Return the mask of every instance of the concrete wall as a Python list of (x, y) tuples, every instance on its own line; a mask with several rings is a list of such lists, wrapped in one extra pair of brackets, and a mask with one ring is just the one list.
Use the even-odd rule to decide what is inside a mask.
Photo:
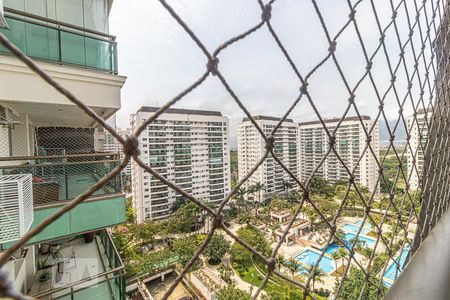
[(35, 264), (34, 247), (29, 247), (25, 257), (24, 258), (20, 258), (21, 251), (18, 251), (12, 255), (18, 259), (8, 261), (4, 266), (4, 268), (8, 274), (9, 279), (12, 283), (15, 290), (24, 293), (31, 287), (32, 282), (35, 272)]

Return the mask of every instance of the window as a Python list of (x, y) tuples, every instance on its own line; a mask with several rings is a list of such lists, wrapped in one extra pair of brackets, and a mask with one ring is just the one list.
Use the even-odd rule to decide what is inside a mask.
[(108, 33), (108, 0), (24, 0), (4, 0), (4, 6), (14, 9), (44, 17), (57, 20), (66, 23), (90, 29), (101, 32)]

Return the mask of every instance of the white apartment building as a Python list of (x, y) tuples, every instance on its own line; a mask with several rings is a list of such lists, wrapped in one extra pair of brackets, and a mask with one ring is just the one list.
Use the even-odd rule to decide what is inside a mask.
[[(344, 119), (336, 133), (336, 139), (335, 148), (347, 167), (352, 171), (356, 166), (355, 181), (372, 191), (378, 189), (379, 184), (377, 184), (378, 168), (375, 159), (369, 148), (365, 151), (367, 137), (362, 126), (364, 126), (368, 132), (375, 123), (367, 116), (362, 116), (362, 125), (358, 117), (348, 117)], [(300, 122), (300, 172), (301, 179), (304, 181), (310, 176), (320, 163), (329, 148), (329, 139), (320, 121)], [(349, 174), (335, 154), (332, 151), (315, 175), (331, 181), (342, 180), (348, 180)], [(379, 127), (377, 122), (372, 132), (371, 146), (374, 152), (379, 158)], [(323, 120), (331, 134), (340, 120), (339, 118)]]
[[(242, 180), (259, 161), (266, 151), (265, 142), (263, 138), (248, 118), (244, 118), (242, 122), (238, 125), (238, 174), (239, 180)], [(297, 188), (294, 180), (282, 168), (274, 158), (270, 154), (267, 158), (249, 179), (244, 184), (244, 188), (248, 188), (258, 183), (263, 184), (260, 201), (271, 194)], [(274, 151), (276, 155), (291, 172), (297, 177), (299, 162), (298, 151), (299, 143), (298, 124), (294, 123), (292, 119), (286, 119), (278, 129), (275, 134)], [(281, 118), (265, 116), (254, 116), (255, 120), (262, 130), (268, 137)], [(256, 192), (255, 199), (259, 198), (259, 192)]]
[[(100, 126), (95, 129), (94, 134), (94, 145), (95, 151), (99, 152), (114, 153), (119, 153), (119, 158), (122, 159), (124, 158), (123, 148), (122, 144), (117, 141), (115, 137), (101, 126)], [(128, 193), (131, 189), (131, 168), (132, 170), (131, 159), (121, 173), (122, 185), (124, 191)], [(131, 133), (131, 128), (118, 128), (116, 124), (116, 115), (114, 114), (113, 116), (106, 120), (107, 124), (113, 128), (122, 138), (126, 139)]]
[[(120, 153), (121, 160), (124, 156), (122, 148), (123, 148), (122, 144), (117, 141), (113, 135), (100, 126), (100, 127), (96, 128), (94, 135), (95, 150), (99, 152)], [(114, 114), (113, 118), (107, 120), (108, 125), (115, 129), (120, 136), (125, 139), (132, 133), (131, 128), (121, 128), (116, 126), (116, 119)], [(121, 174), (125, 174), (131, 177), (131, 160), (123, 170)]]
[(407, 118), (407, 123), (408, 129), (410, 133), (410, 146), (407, 151), (407, 176), (409, 176), (410, 190), (417, 190), (420, 186), (419, 179), (422, 175), (424, 160), (424, 149), (428, 135), (428, 124), (431, 120), (432, 112), (430, 111), (427, 112), (423, 109), (419, 109), (416, 116), (417, 122), (413, 115)]
[[(219, 203), (230, 190), (229, 120), (219, 112), (170, 108), (156, 120), (149, 125), (139, 137), (140, 158), (162, 175), (195, 197), (211, 203)], [(180, 195), (169, 188), (138, 166), (134, 161), (132, 167), (132, 180), (133, 204), (138, 222), (142, 222), (148, 219), (156, 219), (170, 216), (172, 205)], [(154, 107), (142, 107), (132, 116), (130, 121), (133, 131), (160, 108)]]

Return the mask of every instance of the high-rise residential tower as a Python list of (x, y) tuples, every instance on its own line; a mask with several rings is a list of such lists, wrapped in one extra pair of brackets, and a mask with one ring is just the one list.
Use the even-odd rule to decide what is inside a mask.
[[(367, 116), (362, 116), (361, 122), (358, 117), (348, 117), (343, 120), (336, 133), (335, 148), (342, 160), (351, 172), (356, 167), (355, 177), (355, 181), (371, 190), (378, 190), (377, 178), (378, 174), (378, 169), (375, 157), (369, 149), (365, 150), (367, 138), (363, 126), (366, 128), (367, 132), (373, 127), (370, 145), (377, 158), (379, 154), (379, 127)], [(320, 121), (300, 122), (299, 134), (300, 138), (300, 174), (303, 181), (307, 179), (321, 162), (326, 153), (329, 146), (329, 138)], [(331, 181), (342, 180), (348, 180), (349, 174), (335, 154), (332, 151), (315, 174), (315, 175)], [(340, 120), (337, 118), (323, 120), (331, 134)]]
[[(139, 137), (140, 157), (143, 161), (169, 180), (198, 199), (214, 204), (220, 202), (230, 190), (229, 120), (218, 111), (195, 110), (170, 108), (149, 125)], [(148, 219), (157, 219), (166, 217), (170, 215), (173, 203), (181, 196), (138, 166), (133, 161), (132, 180), (133, 204), (138, 222), (142, 222)], [(130, 121), (133, 131), (154, 114), (160, 108), (152, 107), (142, 107), (132, 116)]]
[[(249, 179), (244, 183), (244, 187), (248, 190), (258, 185), (261, 187), (251, 196), (257, 200), (262, 201), (268, 196), (275, 193), (297, 189), (295, 182), (282, 168), (270, 153), (267, 158)], [(266, 151), (265, 142), (263, 138), (256, 128), (248, 118), (244, 118), (238, 125), (238, 132), (237, 136), (238, 142), (238, 172), (239, 180), (243, 179), (262, 157)], [(295, 176), (298, 176), (298, 166), (299, 162), (298, 151), (299, 143), (298, 124), (294, 123), (292, 119), (286, 119), (275, 133), (274, 153)], [(265, 116), (254, 116), (255, 120), (262, 130), (268, 137), (281, 118)]]
[(410, 147), (407, 147), (407, 178), (409, 177), (410, 190), (416, 190), (420, 187), (419, 178), (422, 174), (424, 163), (424, 152), (427, 139), (428, 135), (428, 125), (431, 120), (432, 112), (430, 111), (427, 112), (423, 109), (419, 109), (416, 114), (416, 118), (412, 115), (407, 118), (407, 123), (408, 129), (410, 133), (410, 138), (409, 143)]
[[(119, 164), (119, 154), (96, 152), (94, 133), (97, 123), (81, 109), (43, 80), (3, 47), (0, 47), (0, 251), (7, 249), (30, 229), (35, 227), (48, 217), (96, 183)], [(2, 269), (8, 273), (14, 289), (38, 299), (88, 299), (94, 297), (100, 299), (125, 299), (125, 288), (124, 267), (106, 228), (125, 222), (125, 198), (118, 175), (93, 194), (43, 229), (11, 256)], [(4, 0), (5, 17), (10, 29), (0, 29), (3, 34), (22, 51), (34, 60), (46, 73), (76, 96), (86, 105), (104, 119), (110, 118), (121, 106), (121, 90), (126, 78), (118, 75), (115, 37), (109, 34), (108, 17), (113, 1), (109, 0)]]

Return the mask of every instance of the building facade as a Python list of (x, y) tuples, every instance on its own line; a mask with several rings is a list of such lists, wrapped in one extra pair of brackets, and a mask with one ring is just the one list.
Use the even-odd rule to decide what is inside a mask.
[[(263, 187), (252, 195), (255, 200), (262, 201), (272, 194), (292, 190), (299, 189), (295, 182), (283, 168), (282, 168), (270, 153), (267, 158), (253, 174), (243, 185), (247, 190), (251, 190), (255, 186), (260, 184)], [(238, 125), (237, 143), (238, 147), (238, 174), (239, 180), (242, 180), (258, 162), (264, 154), (266, 150), (265, 145), (265, 141), (251, 121), (245, 118)], [(299, 143), (298, 124), (294, 123), (291, 119), (286, 119), (278, 129), (275, 134), (274, 153), (293, 174), (297, 177), (299, 168)], [(267, 137), (272, 131), (278, 123), (280, 119), (275, 117), (263, 116), (254, 116), (255, 120)]]
[[(119, 155), (96, 151), (94, 132), (97, 125), (92, 118), (49, 85), (4, 48), (0, 48), (0, 252), (10, 248), (13, 243), (31, 228), (35, 227), (61, 207), (84, 192), (119, 164)], [(117, 177), (34, 236), (24, 247), (14, 253), (2, 269), (7, 271), (14, 288), (18, 291), (39, 299), (74, 298), (125, 299), (123, 267), (106, 228), (125, 222), (125, 200), (119, 177)], [(30, 57), (49, 75), (70, 91), (104, 119), (108, 119), (121, 107), (120, 93), (126, 77), (118, 75), (115, 38), (108, 33), (108, 17), (113, 0), (49, 0), (45, 1), (27, 0), (4, 0), (5, 19), (10, 29), (0, 29), (9, 40)]]
[[(109, 153), (115, 153), (119, 154), (120, 160), (124, 158), (123, 148), (121, 143), (117, 141), (115, 137), (101, 126), (100, 126), (95, 129), (94, 134), (94, 145), (95, 151)], [(131, 191), (131, 176), (132, 164), (131, 159), (121, 173), (122, 177), (122, 184), (125, 192), (128, 193)], [(107, 124), (113, 128), (122, 138), (126, 140), (128, 136), (132, 134), (131, 128), (120, 128), (116, 126), (116, 116), (114, 115), (107, 120)]]
[(424, 164), (424, 151), (428, 136), (429, 122), (431, 122), (432, 111), (427, 112), (423, 109), (418, 109), (415, 119), (414, 115), (407, 117), (407, 124), (410, 134), (409, 147), (407, 147), (407, 176), (409, 176), (410, 190), (416, 190), (421, 187), (419, 178), (421, 178)]
[[(219, 112), (170, 108), (150, 124), (139, 137), (140, 153), (141, 159), (156, 171), (181, 188), (195, 197), (209, 203), (217, 203), (223, 200), (230, 190), (229, 120)], [(133, 161), (132, 170), (132, 182), (133, 204), (138, 222), (142, 222), (148, 219), (157, 219), (169, 216), (174, 202), (182, 197), (138, 166)], [(142, 107), (130, 119), (133, 131), (154, 114), (160, 108), (152, 107)]]
[[(336, 138), (335, 149), (343, 161), (351, 172), (356, 167), (355, 178), (356, 182), (366, 187), (371, 191), (378, 190), (379, 183), (377, 183), (378, 169), (375, 157), (369, 149), (365, 150), (367, 138), (363, 126), (369, 131), (373, 126), (370, 145), (378, 160), (379, 154), (379, 130), (378, 123), (375, 124), (368, 116), (362, 116), (362, 122), (356, 117), (348, 117), (344, 119), (336, 133)], [(321, 162), (327, 152), (329, 145), (329, 138), (320, 121), (312, 121), (299, 123), (300, 151), (300, 169), (299, 171), (302, 181), (305, 181), (314, 171)], [(331, 181), (344, 180), (348, 180), (349, 174), (335, 154), (331, 152), (320, 167), (315, 173), (315, 175)], [(324, 121), (330, 133), (334, 131), (340, 119), (325, 119)]]

